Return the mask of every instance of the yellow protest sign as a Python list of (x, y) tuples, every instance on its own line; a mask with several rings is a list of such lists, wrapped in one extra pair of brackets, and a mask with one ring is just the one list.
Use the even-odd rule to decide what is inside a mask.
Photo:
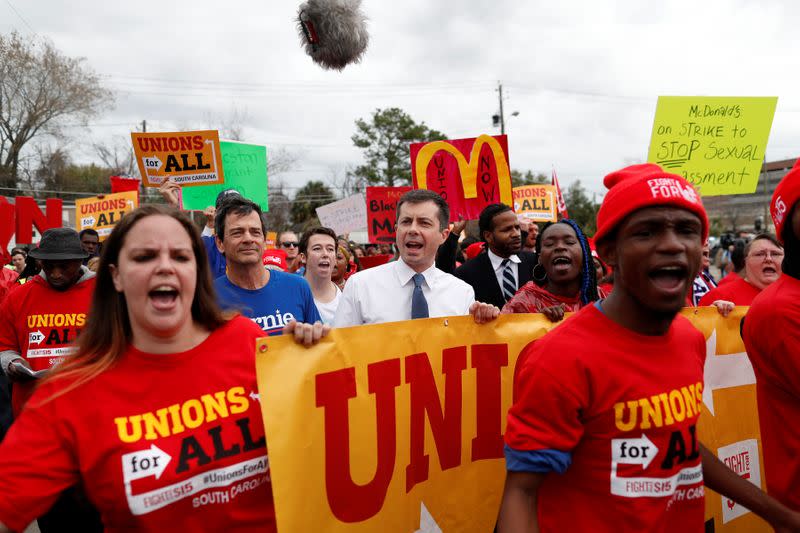
[(681, 175), (696, 187), (703, 196), (752, 193), (756, 190), (778, 97), (687, 97), (661, 96), (658, 100), (648, 156), (648, 162), (659, 164), (666, 170)]
[(536, 222), (546, 222), (550, 221), (555, 222), (557, 219), (557, 206), (555, 186), (551, 185), (528, 185), (512, 188), (513, 200), (513, 207), (516, 214), (532, 220)]
[(77, 232), (89, 228), (97, 230), (101, 241), (106, 239), (122, 216), (138, 207), (138, 191), (123, 192), (86, 198), (75, 199), (76, 213), (75, 220)]
[(135, 156), (145, 187), (157, 187), (170, 178), (182, 186), (219, 184), (224, 183), (224, 177), (218, 132), (214, 130), (201, 131), (148, 133), (131, 133)]
[[(764, 489), (769, 480), (765, 480), (763, 473), (763, 460), (756, 397), (755, 374), (745, 351), (744, 344), (739, 334), (739, 325), (749, 307), (737, 307), (727, 319), (721, 318), (713, 308), (700, 308), (686, 312), (696, 328), (706, 336), (706, 362), (704, 370), (703, 412), (698, 422), (698, 433), (702, 442), (736, 473)], [(766, 523), (743, 507), (707, 489), (706, 494), (706, 520), (714, 520), (715, 531), (734, 532), (771, 531)]]
[(266, 249), (273, 249), (277, 248), (277, 232), (269, 231), (266, 236)]
[[(498, 513), (505, 476), (502, 438), (512, 397), (513, 378), (520, 351), (554, 326), (541, 315), (504, 315), (490, 325), (477, 326), (470, 317), (422, 320), (335, 329), (314, 348), (306, 349), (287, 336), (260, 340), (256, 360), (259, 389), (268, 445), (278, 529), (282, 531), (386, 532), (444, 531), (492, 531)], [(738, 325), (743, 310), (724, 320), (712, 307), (684, 311), (688, 318), (708, 337), (707, 385), (708, 395), (701, 418), (700, 439), (739, 473), (764, 488), (763, 476), (752, 476), (761, 463), (755, 388), (746, 372), (731, 371), (731, 365), (741, 365)], [(720, 498), (707, 490), (707, 520), (713, 520), (717, 531), (768, 531), (765, 523), (736, 506), (726, 518)]]

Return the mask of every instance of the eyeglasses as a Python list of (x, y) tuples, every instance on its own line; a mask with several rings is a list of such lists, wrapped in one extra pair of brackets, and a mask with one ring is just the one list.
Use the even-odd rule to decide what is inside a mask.
[(297, 242), (281, 242), (281, 246), (285, 248), (295, 248), (299, 246), (299, 243)]
[(758, 261), (763, 261), (769, 257), (770, 257), (776, 260), (781, 260), (784, 256), (784, 252), (780, 251), (772, 251), (764, 250), (759, 252), (748, 255), (760, 260)]

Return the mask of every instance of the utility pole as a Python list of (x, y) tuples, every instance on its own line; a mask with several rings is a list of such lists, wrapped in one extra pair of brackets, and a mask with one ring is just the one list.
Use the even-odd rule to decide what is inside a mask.
[(147, 132), (146, 127), (146, 120), (143, 120), (142, 123), (142, 132)]
[(501, 135), (505, 134), (504, 114), (503, 107), (503, 98), (502, 85), (499, 81), (497, 90), (499, 94), (499, 111), (500, 119)]

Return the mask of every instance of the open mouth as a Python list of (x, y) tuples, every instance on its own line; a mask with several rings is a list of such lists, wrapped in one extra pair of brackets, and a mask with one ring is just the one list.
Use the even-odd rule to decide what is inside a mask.
[(763, 268), (762, 273), (765, 275), (776, 275), (778, 274), (777, 269), (776, 269), (772, 267), (767, 267)]
[(553, 268), (556, 272), (567, 271), (572, 267), (573, 263), (570, 257), (564, 256), (559, 256), (561, 257), (556, 257), (551, 260), (551, 264)]
[(648, 275), (658, 289), (671, 292), (683, 289), (688, 278), (688, 271), (686, 267), (680, 266), (667, 266), (652, 270)]
[(178, 291), (173, 287), (166, 285), (161, 285), (149, 291), (148, 295), (153, 303), (154, 307), (158, 309), (163, 309), (171, 307), (177, 299), (178, 295)]
[(422, 243), (414, 242), (406, 242), (405, 245), (406, 249), (411, 250), (422, 250), (423, 246)]
[(327, 268), (331, 266), (331, 263), (327, 261), (321, 261), (318, 263), (318, 267), (321, 268)]

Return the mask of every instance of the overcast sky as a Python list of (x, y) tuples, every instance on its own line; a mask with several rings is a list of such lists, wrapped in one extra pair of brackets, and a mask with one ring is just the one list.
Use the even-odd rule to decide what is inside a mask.
[[(246, 115), (243, 140), (289, 150), (299, 157), (293, 171), (281, 176), (290, 189), (313, 179), (329, 180), (332, 173), (361, 162), (360, 151), (352, 146), (355, 120), (379, 108), (397, 106), (453, 139), (500, 132), (492, 127), (491, 116), (498, 111), (497, 81), (503, 82), (511, 168), (547, 172), (555, 165), (564, 186), (579, 178), (590, 191), (603, 193), (602, 176), (622, 166), (646, 160), (656, 101), (658, 95), (779, 96), (779, 102), (767, 151), (767, 161), (797, 157), (800, 151), (800, 71), (797, 60), (800, 2), (713, 0), (692, 1), (566, 2), (509, 0), (459, 1), (406, 0), (402, 2), (364, 0), (363, 8), (369, 19), (370, 45), (362, 63), (339, 72), (322, 70), (303, 52), (294, 26), (299, 1), (210, 1), (140, 0), (136, 2), (0, 0), (0, 32), (16, 30), (49, 38), (64, 54), (83, 57), (116, 94), (115, 108), (94, 120), (89, 138), (98, 141), (125, 138), (146, 119), (149, 132), (213, 126), (236, 111)], [(93, 156), (85, 138), (70, 145), (85, 162)]]

